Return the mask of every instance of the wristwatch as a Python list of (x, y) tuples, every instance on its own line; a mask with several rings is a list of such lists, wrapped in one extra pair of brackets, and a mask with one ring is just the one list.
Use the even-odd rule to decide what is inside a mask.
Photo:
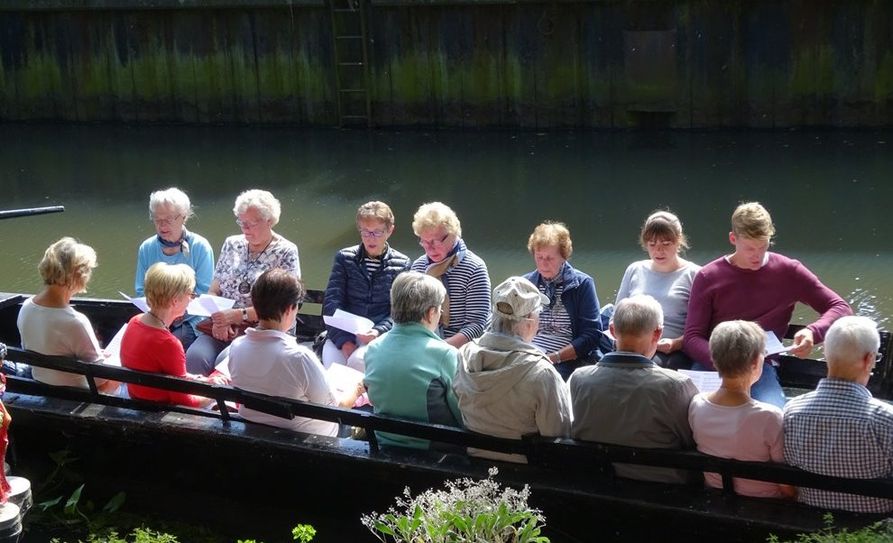
[(242, 321), (244, 322), (248, 321), (248, 312), (247, 308), (243, 308), (245, 307), (241, 308), (242, 317)]

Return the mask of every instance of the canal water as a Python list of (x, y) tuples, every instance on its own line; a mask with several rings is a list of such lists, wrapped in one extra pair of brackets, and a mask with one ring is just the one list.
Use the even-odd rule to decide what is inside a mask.
[[(176, 185), (189, 192), (198, 213), (189, 225), (219, 249), (225, 237), (238, 232), (231, 210), (236, 194), (253, 186), (271, 190), (283, 203), (282, 221), (276, 230), (299, 245), (305, 282), (309, 288), (324, 288), (336, 249), (358, 241), (353, 216), (358, 205), (372, 199), (383, 199), (395, 209), (398, 225), (391, 244), (413, 257), (423, 253), (411, 231), (411, 215), (421, 202), (443, 200), (458, 212), (467, 244), (486, 260), (493, 283), (533, 268), (525, 243), (534, 225), (549, 218), (567, 223), (574, 239), (573, 264), (595, 277), (601, 302), (612, 301), (627, 263), (644, 256), (637, 246), (638, 225), (655, 208), (670, 208), (681, 216), (692, 245), (688, 258), (702, 264), (728, 251), (729, 215), (740, 200), (760, 200), (771, 210), (778, 230), (774, 249), (801, 260), (851, 303), (857, 311), (887, 324), (893, 312), (893, 284), (889, 279), (893, 223), (889, 220), (893, 197), (893, 132), (585, 132), (396, 132), (230, 127), (135, 127), (130, 126), (0, 125), (0, 208), (63, 204), (65, 213), (0, 222), (3, 260), (2, 291), (34, 292), (41, 287), (36, 267), (46, 246), (64, 234), (74, 236), (96, 248), (100, 260), (88, 295), (117, 298), (119, 291), (132, 292), (136, 247), (153, 232), (146, 207), (151, 190)], [(811, 310), (800, 309), (797, 319), (811, 319)]]

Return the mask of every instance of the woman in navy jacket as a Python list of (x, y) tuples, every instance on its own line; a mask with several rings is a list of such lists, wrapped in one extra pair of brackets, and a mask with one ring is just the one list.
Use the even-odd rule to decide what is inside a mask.
[(330, 326), (327, 327), (327, 340), (323, 347), (322, 360), (326, 368), (333, 363), (345, 364), (360, 371), (364, 370), (365, 345), (375, 338), (391, 329), (393, 322), (390, 315), (390, 291), (393, 280), (400, 273), (410, 268), (410, 260), (406, 255), (391, 248), (387, 242), (394, 230), (394, 216), (388, 204), (376, 201), (361, 205), (357, 212), (356, 223), (363, 243), (342, 249), (336, 255), (323, 302), (323, 315), (332, 315), (339, 309), (370, 319), (374, 324), (370, 330), (356, 335)]
[(595, 354), (601, 334), (601, 326), (599, 318), (599, 304), (594, 281), (590, 276), (573, 268), (567, 260), (572, 254), (572, 243), (568, 229), (561, 223), (546, 222), (537, 226), (528, 241), (528, 249), (534, 258), (537, 269), (523, 276), (535, 285), (550, 299), (550, 304), (543, 309), (537, 334), (531, 343), (542, 349), (566, 381), (576, 368), (596, 361)]

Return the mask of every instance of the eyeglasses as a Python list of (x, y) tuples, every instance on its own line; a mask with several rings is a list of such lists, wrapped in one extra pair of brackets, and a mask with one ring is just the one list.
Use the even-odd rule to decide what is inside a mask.
[(193, 291), (192, 291), (188, 293), (188, 294), (191, 299), (195, 299), (199, 297), (201, 295)]
[(157, 226), (170, 226), (182, 219), (184, 215), (178, 215), (174, 217), (170, 218), (160, 218), (150, 215), (150, 221), (154, 223)]
[(423, 247), (435, 247), (442, 246), (446, 241), (449, 238), (450, 234), (448, 233), (440, 239), (429, 240), (425, 240), (420, 238), (419, 245)]
[(253, 222), (245, 221), (241, 219), (236, 219), (236, 223), (239, 227), (243, 229), (250, 230), (256, 228), (263, 221), (257, 221)]
[(878, 363), (882, 362), (884, 355), (882, 352), (876, 352), (875, 355), (875, 362)]
[(359, 232), (362, 238), (372, 238), (377, 239), (382, 237), (387, 233), (382, 230), (374, 230), (358, 229)]

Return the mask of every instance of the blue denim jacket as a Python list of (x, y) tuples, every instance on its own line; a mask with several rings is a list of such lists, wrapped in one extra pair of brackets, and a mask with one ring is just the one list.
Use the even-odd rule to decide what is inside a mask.
[[(564, 267), (562, 277), (564, 288), (561, 298), (564, 306), (571, 320), (573, 338), (571, 342), (579, 359), (585, 358), (594, 352), (598, 348), (602, 329), (599, 317), (600, 307), (593, 278), (586, 274), (573, 268), (568, 261)], [(538, 287), (543, 286), (546, 282), (538, 272), (535, 270), (523, 276)]]
[[(364, 248), (361, 244), (343, 249), (336, 254), (323, 302), (323, 315), (333, 315), (337, 308), (368, 318), (375, 323), (374, 329), (381, 334), (391, 329), (393, 324), (390, 314), (390, 291), (392, 283), (398, 274), (409, 269), (410, 261), (406, 255), (388, 246), (382, 256), (382, 267), (373, 274), (369, 274), (364, 262), (366, 255)], [(327, 327), (327, 337), (340, 349), (345, 342), (357, 340), (354, 335), (334, 327)]]

